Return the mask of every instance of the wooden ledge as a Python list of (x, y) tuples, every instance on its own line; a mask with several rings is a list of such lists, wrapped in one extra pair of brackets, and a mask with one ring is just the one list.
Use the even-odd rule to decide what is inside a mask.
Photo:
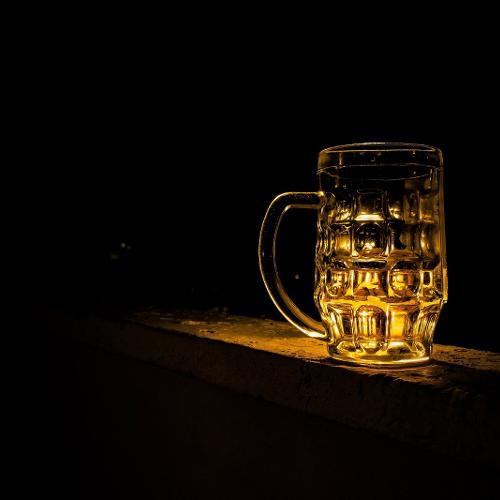
[(45, 321), (51, 333), (117, 354), (162, 366), (235, 391), (383, 435), (394, 439), (460, 459), (471, 460), (494, 467), (500, 467), (500, 395), (500, 354), (456, 347), (436, 345), (433, 364), (418, 368), (392, 369), (375, 369), (337, 364), (326, 357), (326, 348), (323, 342), (306, 337), (286, 323), (224, 314), (219, 312), (166, 311), (151, 308), (118, 316), (71, 314), (57, 309), (37, 314), (36, 322)]

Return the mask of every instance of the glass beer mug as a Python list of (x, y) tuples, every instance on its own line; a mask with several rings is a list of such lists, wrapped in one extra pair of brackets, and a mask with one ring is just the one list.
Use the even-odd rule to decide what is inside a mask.
[[(366, 365), (392, 366), (422, 364), (430, 359), (434, 331), (442, 306), (447, 300), (447, 271), (445, 253), (442, 152), (435, 147), (418, 144), (376, 142), (331, 147), (319, 152), (318, 172), (320, 192), (285, 192), (274, 199), (268, 209), (262, 225), (259, 243), (259, 261), (262, 277), (273, 302), (286, 319), (306, 335), (326, 341), (329, 355), (334, 359)], [(275, 252), (277, 231), (284, 213), (291, 208), (310, 208), (318, 211), (314, 297), (322, 322), (317, 321), (302, 312), (286, 293), (278, 274)]]

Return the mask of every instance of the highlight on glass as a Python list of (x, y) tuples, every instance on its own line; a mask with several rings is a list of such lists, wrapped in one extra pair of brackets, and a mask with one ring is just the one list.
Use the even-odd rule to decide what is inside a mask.
[[(290, 192), (279, 195), (270, 204), (262, 224), (259, 242), (259, 261), (262, 277), (273, 302), (287, 320), (307, 335), (325, 341), (329, 355), (335, 359), (364, 365), (389, 366), (422, 364), (428, 362), (431, 356), (434, 331), (443, 305), (447, 300), (447, 276), (444, 221), (443, 182), (443, 161), (441, 151), (436, 147), (419, 144), (374, 142), (330, 147), (320, 152), (317, 171), (319, 184), (318, 192)], [(317, 321), (306, 314), (288, 296), (279, 277), (276, 256), (276, 238), (283, 215), (291, 208), (305, 208), (318, 210), (315, 269), (314, 297), (321, 321)]]

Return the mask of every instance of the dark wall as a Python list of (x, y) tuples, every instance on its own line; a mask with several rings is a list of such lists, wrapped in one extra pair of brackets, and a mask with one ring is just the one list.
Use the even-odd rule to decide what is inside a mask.
[[(357, 141), (386, 140), (428, 143), (442, 148), (445, 158), (448, 256), (450, 279), (450, 301), (443, 313), (436, 341), (500, 350), (500, 341), (493, 334), (496, 209), (498, 190), (493, 135), (498, 118), (496, 99), (487, 70), (475, 69), (474, 75), (443, 58), (422, 63), (400, 60), (397, 65), (366, 61), (361, 69), (311, 62), (307, 57), (280, 59), (260, 51), (261, 58), (240, 58), (203, 53), (198, 61), (116, 52), (113, 56), (98, 54), (94, 59), (75, 56), (60, 66), (45, 66), (46, 78), (35, 94), (30, 125), (34, 136), (24, 148), (31, 171), (25, 178), (20, 210), (26, 216), (21, 239), (15, 242), (22, 256), (22, 290), (35, 300), (41, 297), (91, 304), (109, 301), (153, 301), (160, 304), (228, 308), (235, 312), (278, 317), (259, 279), (256, 248), (260, 224), (268, 204), (276, 194), (290, 190), (314, 190), (317, 186), (315, 171), (318, 152), (324, 147)], [(282, 257), (284, 278), (297, 300), (312, 309), (312, 260), (314, 240), (314, 214), (291, 214), (283, 227)]]
[[(24, 467), (32, 465), (30, 481), (19, 481), (16, 491), (50, 491), (51, 498), (98, 499), (181, 499), (216, 498), (224, 499), (367, 498), (404, 499), (421, 498), (423, 487), (430, 492), (432, 499), (448, 495), (453, 498), (494, 498), (496, 472), (486, 465), (469, 462), (423, 450), (374, 434), (237, 393), (155, 366), (59, 340), (46, 345), (45, 357), (47, 380), (35, 425), (45, 424), (34, 442), (40, 446), (24, 457)], [(427, 477), (429, 473), (439, 480), (430, 481)]]

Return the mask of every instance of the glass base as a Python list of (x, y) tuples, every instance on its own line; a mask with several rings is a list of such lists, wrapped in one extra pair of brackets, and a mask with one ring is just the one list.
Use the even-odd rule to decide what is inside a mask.
[(328, 352), (330, 357), (344, 363), (366, 366), (389, 368), (392, 367), (399, 368), (424, 365), (430, 363), (430, 349), (425, 349), (423, 345), (413, 345), (411, 349), (406, 342), (393, 342), (375, 349), (370, 348), (356, 347), (350, 342), (341, 342), (336, 345), (332, 344), (328, 345)]

